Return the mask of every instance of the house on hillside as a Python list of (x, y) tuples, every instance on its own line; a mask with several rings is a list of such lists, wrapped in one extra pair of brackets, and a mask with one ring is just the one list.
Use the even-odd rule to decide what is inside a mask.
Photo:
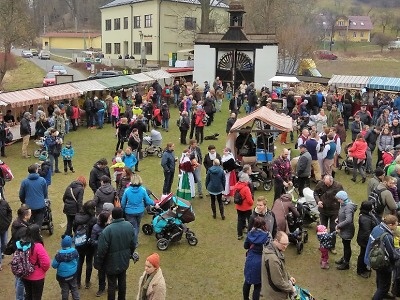
[[(168, 65), (169, 55), (187, 49), (193, 49), (194, 41), (200, 28), (201, 16), (200, 0), (115, 0), (101, 7), (100, 6), (102, 25), (102, 50), (106, 58), (116, 59), (120, 56), (133, 56), (137, 60), (142, 58), (147, 59), (148, 64), (164, 66)], [(210, 14), (210, 32), (224, 32), (228, 25), (228, 15), (227, 10), (228, 6), (219, 0), (210, 0), (212, 10)]]
[(52, 51), (61, 49), (62, 50), (86, 50), (91, 48), (96, 49), (101, 49), (101, 33), (97, 32), (49, 32), (41, 36), (42, 42), (42, 49), (44, 49)]
[(370, 42), (371, 34), (372, 28), (373, 30), (373, 25), (371, 20), (369, 16), (339, 16), (336, 21), (334, 28), (334, 35), (333, 40), (336, 41), (364, 42)]

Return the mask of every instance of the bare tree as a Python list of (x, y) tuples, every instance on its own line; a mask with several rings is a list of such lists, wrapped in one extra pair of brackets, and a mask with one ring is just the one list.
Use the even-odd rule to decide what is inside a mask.
[(392, 31), (396, 33), (396, 37), (400, 36), (399, 35), (400, 29), (400, 16), (398, 16), (394, 18), (393, 21), (391, 28)]
[(383, 48), (386, 46), (388, 46), (388, 44), (391, 39), (391, 38), (383, 33), (376, 33), (374, 36), (373, 41), (375, 44), (381, 47), (381, 52), (383, 52)]
[(201, 6), (201, 21), (200, 32), (203, 33), (209, 33), (210, 31), (210, 14), (213, 10), (213, 6), (215, 6), (219, 5), (225, 1), (221, 0), (200, 0)]
[(378, 23), (382, 28), (382, 33), (385, 34), (386, 28), (391, 25), (392, 20), (394, 17), (392, 12), (388, 10), (386, 10), (380, 13), (381, 14), (374, 15), (373, 19), (375, 19), (376, 23)]

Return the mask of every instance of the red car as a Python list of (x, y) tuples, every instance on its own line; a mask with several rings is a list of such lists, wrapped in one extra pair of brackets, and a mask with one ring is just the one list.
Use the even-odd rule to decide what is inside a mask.
[(317, 58), (317, 59), (326, 60), (335, 60), (339, 57), (331, 52), (332, 51), (326, 50), (318, 50), (314, 52), (314, 53)]
[(56, 84), (56, 75), (58, 75), (61, 73), (57, 72), (48, 72), (44, 78), (43, 81), (43, 87), (54, 85)]

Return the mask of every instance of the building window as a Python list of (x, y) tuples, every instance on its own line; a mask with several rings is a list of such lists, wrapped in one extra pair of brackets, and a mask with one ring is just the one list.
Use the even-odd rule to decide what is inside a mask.
[(344, 21), (340, 20), (339, 22), (338, 20), (338, 26), (344, 26)]
[(134, 42), (133, 45), (134, 54), (136, 55), (140, 55), (141, 53), (141, 42)]
[(114, 54), (121, 54), (121, 47), (120, 43), (114, 43)]
[(196, 18), (190, 17), (185, 17), (184, 24), (184, 25), (185, 30), (192, 30), (192, 31), (196, 30)]
[(144, 43), (145, 49), (146, 56), (147, 55), (152, 55), (152, 42), (146, 42)]
[(114, 18), (114, 30), (120, 30), (120, 18), (116, 18), (115, 20)]
[(133, 26), (135, 28), (139, 28), (141, 27), (140, 22), (140, 16), (134, 16), (133, 23), (134, 23)]
[(152, 15), (147, 15), (143, 16), (145, 17), (145, 22), (144, 26), (145, 28), (149, 28), (152, 27)]
[(107, 19), (106, 21), (105, 19), (105, 29), (106, 31), (110, 31), (111, 29), (111, 19)]
[(111, 43), (106, 43), (105, 46), (105, 50), (106, 54), (111, 54)]
[(354, 38), (357, 37), (357, 32), (353, 32), (353, 36)]
[(364, 32), (362, 30), (360, 33), (360, 37), (364, 37)]
[(129, 25), (129, 18), (128, 17), (124, 17), (124, 29), (128, 29)]
[(209, 19), (209, 32), (215, 32), (216, 25), (216, 21), (213, 19)]

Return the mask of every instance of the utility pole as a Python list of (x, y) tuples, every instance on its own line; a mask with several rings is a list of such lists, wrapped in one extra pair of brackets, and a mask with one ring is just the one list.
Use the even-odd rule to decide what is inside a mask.
[(44, 14), (43, 19), (43, 33), (45, 36), (46, 32), (46, 17)]

